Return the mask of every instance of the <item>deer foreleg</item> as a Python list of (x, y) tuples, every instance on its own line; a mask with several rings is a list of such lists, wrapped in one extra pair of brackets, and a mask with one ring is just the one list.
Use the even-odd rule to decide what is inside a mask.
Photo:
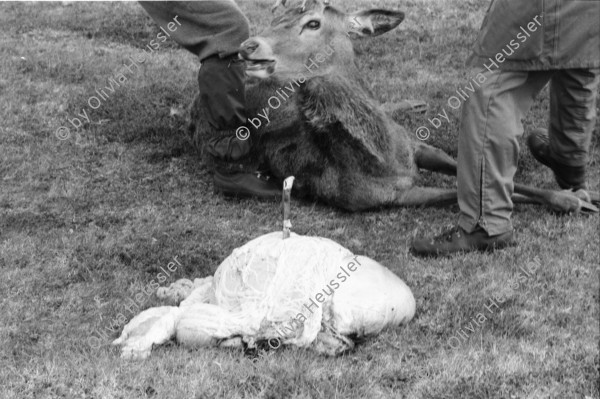
[[(600, 205), (600, 193), (592, 191), (580, 190), (575, 192), (569, 191), (556, 191), (539, 189), (518, 184), (515, 184), (515, 192), (522, 196), (513, 196), (514, 203), (536, 203), (545, 205), (556, 211), (563, 212), (576, 212), (581, 211), (594, 212), (598, 212), (598, 208), (594, 205)], [(424, 143), (418, 143), (415, 149), (415, 162), (418, 168), (429, 170), (450, 175), (456, 175), (457, 171), (457, 164), (455, 160), (443, 151), (439, 149)]]
[(514, 191), (518, 194), (524, 195), (537, 202), (543, 204), (556, 211), (568, 213), (575, 212), (587, 212), (598, 213), (599, 209), (591, 203), (593, 200), (592, 195), (597, 195), (593, 191), (591, 195), (582, 189), (576, 192), (566, 190), (562, 191), (555, 191), (535, 188), (519, 184), (515, 184)]
[(447, 189), (427, 187), (421, 187), (415, 186), (399, 192), (397, 193), (397, 197), (394, 202), (394, 205), (399, 206), (443, 206), (455, 204), (457, 203), (457, 193), (456, 189)]
[(440, 149), (424, 143), (418, 143), (415, 149), (415, 162), (418, 168), (429, 170), (449, 175), (457, 176), (457, 161)]

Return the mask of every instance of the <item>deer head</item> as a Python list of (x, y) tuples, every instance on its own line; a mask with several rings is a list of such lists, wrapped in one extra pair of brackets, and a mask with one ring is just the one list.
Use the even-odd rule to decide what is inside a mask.
[(299, 7), (291, 8), (271, 22), (271, 27), (260, 36), (250, 38), (242, 44), (240, 54), (247, 62), (247, 75), (264, 79), (273, 76), (285, 79), (295, 78), (301, 75), (308, 77), (326, 75), (332, 73), (343, 74), (345, 70), (349, 72), (354, 71), (355, 67), (352, 39), (370, 36), (377, 36), (396, 28), (404, 18), (404, 12), (375, 9), (347, 14), (318, 0), (309, 0)]

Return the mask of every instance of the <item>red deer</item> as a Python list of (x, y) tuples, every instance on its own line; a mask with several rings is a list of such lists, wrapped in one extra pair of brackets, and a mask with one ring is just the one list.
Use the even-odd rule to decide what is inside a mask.
[[(419, 168), (456, 175), (456, 164), (453, 158), (438, 149), (414, 139), (408, 131), (394, 122), (385, 112), (364, 83), (354, 59), (353, 38), (381, 35), (397, 27), (404, 18), (403, 12), (374, 9), (347, 14), (318, 0), (306, 0), (302, 7), (291, 8), (273, 20), (270, 28), (260, 36), (250, 38), (242, 44), (240, 55), (247, 61), (247, 75), (251, 78), (247, 85), (247, 101), (253, 108), (248, 111), (254, 162), (266, 164), (275, 178), (282, 180), (288, 176), (295, 176), (299, 193), (350, 211), (358, 211), (385, 206), (414, 206), (453, 203), (457, 201), (456, 189), (415, 186), (414, 182)], [(542, 203), (557, 211), (569, 212), (583, 210), (597, 211), (587, 193), (572, 193), (537, 189), (515, 184), (515, 201)], [(209, 129), (202, 123), (201, 110), (193, 107), (192, 130), (200, 142)], [(596, 202), (599, 194), (592, 193)]]

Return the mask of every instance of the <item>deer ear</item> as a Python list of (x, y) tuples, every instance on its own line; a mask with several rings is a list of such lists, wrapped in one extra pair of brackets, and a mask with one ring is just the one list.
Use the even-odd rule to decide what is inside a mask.
[(379, 9), (374, 9), (372, 10), (366, 10), (357, 12), (347, 15), (347, 23), (348, 35), (353, 36), (361, 37), (368, 36), (377, 36), (385, 33), (397, 27), (404, 20), (404, 13), (400, 11), (385, 10)]

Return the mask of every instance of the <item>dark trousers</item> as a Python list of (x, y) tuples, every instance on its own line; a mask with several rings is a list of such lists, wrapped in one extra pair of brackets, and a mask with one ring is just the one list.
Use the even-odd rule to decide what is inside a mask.
[(139, 2), (153, 20), (164, 28), (176, 17), (180, 24), (171, 36), (177, 43), (198, 56), (201, 62), (198, 78), (201, 105), (206, 109), (206, 118), (213, 128), (220, 130), (233, 129), (246, 123), (245, 74), (243, 64), (236, 59), (241, 43), (249, 38), (249, 24), (247, 19), (233, 0), (186, 1), (163, 1)]

